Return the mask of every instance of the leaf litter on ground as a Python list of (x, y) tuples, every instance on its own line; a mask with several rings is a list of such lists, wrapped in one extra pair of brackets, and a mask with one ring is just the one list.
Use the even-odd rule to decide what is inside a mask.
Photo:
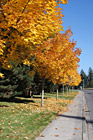
[[(62, 99), (61, 97), (57, 102), (55, 98), (50, 98), (44, 99), (44, 106), (42, 109), (41, 104), (41, 99), (37, 99), (33, 98), (34, 99), (29, 98), (26, 100), (29, 100), (26, 104), (24, 103), (1, 102), (0, 104), (4, 105), (4, 104), (8, 106), (9, 107), (1, 108), (0, 109), (0, 119), (1, 117), (0, 124), (1, 124), (0, 127), (1, 127), (0, 131), (1, 137), (0, 135), (1, 140), (6, 140), (6, 138), (10, 140), (14, 140), (18, 139), (21, 140), (25, 139), (34, 140), (36, 136), (38, 136), (43, 129), (48, 125), (48, 123), (52, 121), (56, 116), (57, 115), (65, 111), (67, 111), (67, 105), (70, 103), (72, 103), (72, 100), (68, 98), (72, 98), (73, 97), (77, 94), (71, 93), (67, 99), (67, 97)], [(29, 102), (31, 101), (30, 100), (33, 100), (33, 102)], [(21, 100), (23, 99), (25, 98), (21, 98)]]

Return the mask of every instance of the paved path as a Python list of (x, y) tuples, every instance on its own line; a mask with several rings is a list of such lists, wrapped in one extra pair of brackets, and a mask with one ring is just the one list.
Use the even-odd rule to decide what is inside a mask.
[(84, 99), (83, 101), (84, 96), (83, 92), (79, 92), (79, 93), (73, 101), (74, 102), (70, 105), (68, 107), (69, 110), (61, 115), (60, 115), (48, 125), (46, 129), (42, 132), (38, 138), (35, 139), (38, 140), (88, 140), (87, 134), (86, 127), (85, 119), (83, 115), (84, 115), (84, 108), (83, 110), (84, 104), (83, 106), (84, 102)]

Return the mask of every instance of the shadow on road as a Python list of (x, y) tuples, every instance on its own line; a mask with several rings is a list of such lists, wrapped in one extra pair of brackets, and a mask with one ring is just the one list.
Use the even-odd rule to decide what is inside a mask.
[(93, 120), (88, 120), (86, 121), (88, 125), (90, 122), (93, 126)]
[(85, 120), (85, 117), (75, 116), (62, 115), (57, 115), (59, 116), (69, 118), (82, 120)]
[[(75, 116), (62, 115), (57, 115), (65, 118), (77, 119), (81, 120), (85, 120), (85, 117)], [(89, 123), (93, 124), (93, 120), (86, 120), (87, 123)]]

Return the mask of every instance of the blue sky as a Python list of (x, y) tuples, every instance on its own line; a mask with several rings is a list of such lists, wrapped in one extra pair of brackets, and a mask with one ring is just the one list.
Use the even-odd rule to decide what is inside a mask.
[(77, 43), (76, 47), (80, 47), (82, 50), (82, 52), (80, 58), (80, 64), (79, 62), (80, 67), (78, 69), (79, 73), (80, 72), (82, 68), (84, 70), (86, 74), (88, 74), (88, 70), (90, 66), (93, 70), (93, 0), (69, 0), (68, 3), (69, 4), (63, 5), (62, 3), (61, 7), (63, 8), (63, 12), (62, 12), (64, 16), (62, 19), (63, 20), (63, 24), (64, 30), (67, 30), (71, 25), (71, 29), (73, 33), (72, 39), (73, 39), (78, 42)]

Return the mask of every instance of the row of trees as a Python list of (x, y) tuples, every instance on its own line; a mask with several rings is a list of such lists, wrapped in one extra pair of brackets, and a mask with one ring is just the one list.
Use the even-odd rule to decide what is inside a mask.
[(76, 47), (76, 42), (70, 38), (73, 34), (70, 27), (67, 31), (63, 32), (65, 33), (60, 33), (60, 31), (63, 31), (62, 20), (63, 15), (62, 10), (59, 6), (59, 4), (66, 4), (67, 0), (40, 0), (41, 1), (35, 0), (1, 0), (0, 7), (0, 71), (1, 69), (0, 77), (4, 79), (0, 79), (1, 85), (1, 90), (7, 92), (13, 93), (18, 91), (18, 92), (22, 91), (27, 93), (27, 89), (31, 93), (33, 88), (36, 83), (35, 81), (35, 77), (38, 77), (42, 86), (42, 96), (44, 93), (44, 84), (47, 80), (51, 83), (58, 86), (62, 84), (71, 86), (73, 85), (77, 86), (81, 81), (81, 77), (77, 71), (80, 53), (81, 53), (81, 49)]
[(80, 75), (81, 73), (82, 83), (81, 81), (80, 86), (82, 86), (86, 88), (93, 88), (93, 69), (90, 67), (89, 66), (88, 74), (85, 73), (83, 69), (81, 70)]

